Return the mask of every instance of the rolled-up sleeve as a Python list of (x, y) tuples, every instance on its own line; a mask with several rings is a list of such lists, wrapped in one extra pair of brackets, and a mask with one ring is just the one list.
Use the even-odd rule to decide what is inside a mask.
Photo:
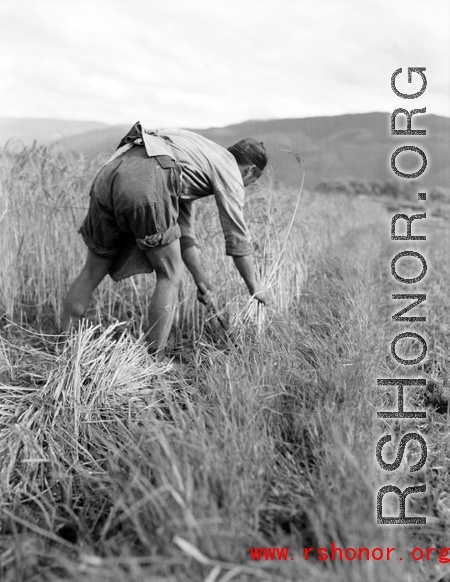
[(244, 218), (243, 210), (245, 198), (245, 190), (239, 172), (236, 166), (236, 172), (231, 172), (227, 176), (217, 175), (213, 181), (215, 198), (218, 209), (220, 221), (225, 238), (225, 247), (226, 255), (231, 256), (245, 256), (253, 253), (253, 247), (250, 234)]

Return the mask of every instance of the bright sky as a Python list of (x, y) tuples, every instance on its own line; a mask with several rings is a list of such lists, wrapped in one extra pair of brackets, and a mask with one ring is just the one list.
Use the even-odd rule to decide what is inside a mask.
[[(150, 126), (212, 127), (254, 119), (301, 117), (425, 107), (428, 113), (450, 116), (450, 0), (260, 0), (0, 0), (0, 116), (93, 120), (111, 123), (129, 123), (139, 119)], [(390, 89), (390, 77), (397, 68), (426, 67), (428, 86), (423, 96), (413, 100), (398, 99)], [(422, 87), (417, 74), (416, 84), (399, 83), (399, 88), (409, 93)]]

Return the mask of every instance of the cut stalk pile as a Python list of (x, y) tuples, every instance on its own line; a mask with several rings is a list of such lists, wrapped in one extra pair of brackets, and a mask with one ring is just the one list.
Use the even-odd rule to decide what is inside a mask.
[(156, 377), (169, 371), (172, 365), (157, 362), (149, 355), (144, 341), (135, 339), (123, 332), (123, 325), (116, 323), (102, 331), (99, 326), (82, 325), (78, 333), (71, 335), (64, 350), (59, 356), (47, 357), (47, 375), (44, 370), (34, 376), (34, 386), (0, 385), (0, 400), (2, 404), (0, 411), (0, 487), (3, 500), (20, 500), (20, 492), (30, 493), (42, 487), (51, 480), (51, 475), (75, 466), (78, 470), (99, 469), (99, 464), (92, 452), (95, 447), (93, 427), (110, 433), (111, 424), (134, 422), (144, 410), (148, 409), (158, 401), (158, 387), (153, 383)]

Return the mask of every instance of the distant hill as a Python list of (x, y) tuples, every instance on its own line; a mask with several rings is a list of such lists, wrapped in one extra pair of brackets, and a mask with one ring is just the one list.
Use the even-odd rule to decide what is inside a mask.
[(32, 144), (35, 140), (42, 144), (63, 139), (67, 137), (107, 127), (107, 125), (103, 123), (92, 121), (83, 121), (25, 118), (0, 118), (0, 147), (3, 147), (8, 140), (13, 139), (17, 139), (27, 146)]
[[(322, 181), (350, 177), (368, 180), (403, 180), (396, 178), (390, 167), (390, 158), (395, 149), (403, 145), (415, 145), (423, 149), (427, 156), (428, 166), (420, 181), (427, 187), (438, 186), (448, 187), (450, 183), (450, 118), (432, 115), (417, 115), (413, 120), (413, 128), (427, 129), (427, 136), (390, 136), (390, 113), (375, 112), (371, 113), (295, 119), (255, 120), (220, 128), (193, 130), (226, 147), (244, 137), (251, 136), (261, 140), (265, 143), (273, 170), (274, 179), (294, 186), (299, 184), (299, 167), (293, 156), (283, 150), (290, 149), (299, 153), (304, 160), (306, 168), (306, 188)], [(66, 137), (61, 141), (69, 150), (90, 157), (103, 152), (112, 152), (135, 120), (131, 120), (130, 124), (109, 126), (101, 123), (87, 131), (66, 132)], [(414, 154), (400, 154), (398, 167), (404, 171), (412, 171), (420, 167), (419, 158)], [(398, 116), (398, 128), (402, 128), (400, 122), (402, 117)], [(419, 187), (419, 180), (414, 185)]]
[[(219, 129), (211, 129), (198, 132), (223, 145), (228, 145), (245, 136), (253, 136), (265, 142), (277, 179), (283, 180), (292, 185), (298, 184), (298, 166), (293, 157), (282, 150), (290, 148), (297, 151), (304, 159), (306, 170), (306, 187), (322, 181), (338, 178), (353, 177), (368, 180), (403, 180), (396, 177), (390, 166), (391, 154), (402, 145), (415, 145), (424, 150), (427, 156), (428, 166), (422, 177), (422, 181), (430, 186), (450, 186), (450, 118), (428, 115), (418, 115), (412, 128), (425, 128), (428, 135), (415, 137), (390, 135), (390, 113), (372, 113), (284, 120), (252, 121)], [(417, 155), (405, 153), (398, 158), (400, 170), (412, 171), (420, 168), (421, 163)]]

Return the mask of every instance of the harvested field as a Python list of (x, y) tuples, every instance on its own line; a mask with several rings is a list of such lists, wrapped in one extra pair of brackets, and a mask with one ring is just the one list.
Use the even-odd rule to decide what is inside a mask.
[[(215, 205), (199, 202), (198, 233), (210, 279), (216, 282), (220, 312), (228, 332), (197, 302), (195, 286), (186, 273), (180, 291), (178, 308), (168, 350), (181, 369), (155, 363), (148, 354), (143, 337), (153, 282), (151, 274), (115, 283), (106, 279), (97, 290), (86, 321), (61, 354), (54, 352), (64, 293), (84, 262), (85, 249), (77, 230), (87, 208), (89, 184), (100, 161), (75, 160), (42, 147), (25, 149), (18, 157), (1, 159), (0, 234), (0, 569), (2, 581), (164, 582), (295, 581), (325, 582), (438, 581), (449, 565), (438, 561), (439, 550), (448, 546), (450, 460), (447, 456), (449, 373), (449, 233), (438, 220), (426, 228), (428, 273), (424, 280), (405, 291), (390, 275), (390, 260), (400, 249), (390, 239), (390, 216), (384, 207), (371, 199), (303, 191), (294, 217), (300, 191), (275, 188), (269, 174), (248, 195), (246, 213), (253, 236), (260, 277), (270, 285), (275, 307), (263, 311), (251, 303), (230, 259), (226, 257)], [(418, 429), (428, 443), (427, 467), (416, 476), (407, 470), (421, 454), (414, 444), (394, 476), (399, 487), (427, 481), (426, 494), (417, 497), (411, 510), (428, 517), (425, 526), (376, 526), (376, 492), (393, 477), (375, 463), (376, 443), (385, 432), (397, 435)], [(425, 389), (407, 392), (404, 408), (426, 410), (426, 419), (407, 421), (377, 419), (376, 411), (388, 408), (393, 393), (379, 388), (375, 379), (403, 373), (389, 352), (395, 334), (410, 329), (427, 337), (428, 357), (413, 370), (428, 380)], [(341, 548), (396, 548), (390, 559), (318, 559), (317, 550), (305, 561), (304, 547), (331, 549), (332, 543)], [(427, 322), (394, 323), (392, 293), (428, 293), (421, 310)], [(251, 559), (250, 548), (289, 548), (289, 559)], [(436, 547), (431, 559), (414, 561), (410, 552), (415, 548)], [(415, 353), (413, 344), (406, 346), (406, 353)]]

